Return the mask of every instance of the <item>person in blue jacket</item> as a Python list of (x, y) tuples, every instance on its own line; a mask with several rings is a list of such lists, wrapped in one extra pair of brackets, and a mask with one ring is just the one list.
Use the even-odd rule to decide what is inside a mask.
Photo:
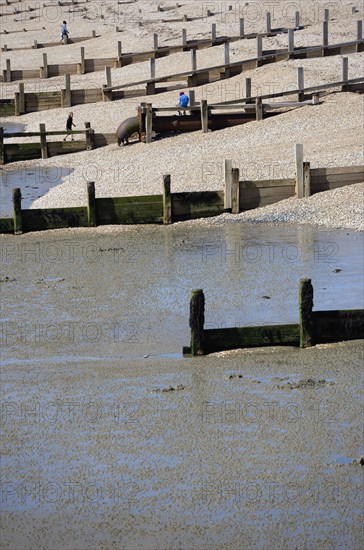
[[(179, 97), (179, 102), (178, 106), (181, 107), (188, 107), (189, 102), (189, 98), (184, 92), (180, 92)], [(182, 111), (178, 111), (178, 114), (181, 115), (186, 115), (186, 111), (184, 110)]]
[(65, 39), (68, 38), (69, 34), (67, 27), (67, 25), (66, 21), (63, 21), (61, 28), (61, 38), (60, 42), (64, 44), (65, 43)]

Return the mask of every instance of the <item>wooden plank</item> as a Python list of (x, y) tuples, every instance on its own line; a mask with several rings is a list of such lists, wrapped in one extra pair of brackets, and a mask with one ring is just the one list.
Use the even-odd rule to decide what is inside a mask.
[(124, 224), (147, 223), (163, 223), (163, 199), (162, 195), (151, 195), (149, 196), (113, 198), (102, 198), (96, 199), (96, 209), (97, 221), (99, 225), (120, 223)]
[(88, 227), (87, 211), (87, 207), (74, 207), (72, 208), (36, 209), (22, 210), (23, 227), (23, 231), (34, 231), (60, 228), (75, 227)]
[(335, 167), (319, 168), (311, 169), (311, 177), (314, 178), (320, 176), (338, 175), (353, 174), (359, 174), (364, 175), (364, 166), (359, 166), (339, 167)]
[(295, 178), (289, 179), (276, 179), (249, 181), (245, 180), (240, 182), (240, 188), (244, 193), (246, 189), (265, 188), (271, 188), (289, 186), (295, 185)]
[(194, 192), (174, 193), (171, 195), (172, 199), (172, 204), (173, 220), (178, 221), (214, 216), (223, 213), (224, 209), (224, 191), (208, 192)]
[(222, 329), (214, 329), (204, 330), (205, 349), (205, 353), (210, 353), (234, 349), (265, 346), (295, 346), (299, 345), (299, 324), (289, 324), (287, 325), (274, 325), (251, 327), (238, 327)]
[(364, 310), (336, 310), (334, 311), (320, 311), (312, 313), (313, 333), (314, 343), (325, 343), (356, 339), (362, 339), (364, 335)]
[(295, 185), (293, 184), (290, 186), (283, 186), (283, 187), (248, 189), (241, 192), (239, 201), (240, 203), (240, 211), (248, 210), (277, 203), (278, 202), (294, 196), (295, 194)]
[(0, 218), (0, 233), (6, 233), (6, 234), (10, 233), (10, 234), (14, 233), (14, 223), (12, 218)]

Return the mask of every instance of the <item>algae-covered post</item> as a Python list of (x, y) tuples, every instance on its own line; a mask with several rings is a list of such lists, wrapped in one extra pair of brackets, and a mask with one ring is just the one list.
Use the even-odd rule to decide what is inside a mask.
[(172, 221), (172, 216), (171, 193), (171, 176), (168, 174), (163, 176), (163, 224), (170, 224)]
[(191, 353), (193, 356), (200, 355), (204, 355), (204, 323), (205, 297), (202, 289), (196, 289), (198, 290), (193, 290), (190, 302), (190, 314), (189, 323), (191, 331)]
[(313, 287), (311, 283), (311, 279), (300, 279), (299, 290), (299, 315), (300, 347), (303, 348), (313, 346), (313, 325), (312, 320), (313, 298)]
[(14, 231), (14, 235), (18, 235), (22, 233), (22, 221), (21, 202), (22, 198), (21, 196), (21, 192), (20, 188), (14, 188), (13, 191), (12, 195), (13, 201), (13, 209)]
[(91, 227), (96, 227), (97, 223), (96, 222), (96, 208), (95, 187), (95, 183), (93, 182), (87, 182), (87, 210), (88, 226)]

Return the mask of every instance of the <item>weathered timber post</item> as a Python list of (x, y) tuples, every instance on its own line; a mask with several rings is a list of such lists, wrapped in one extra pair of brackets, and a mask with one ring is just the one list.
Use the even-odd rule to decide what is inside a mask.
[(95, 140), (94, 129), (91, 128), (91, 126), (90, 122), (85, 122), (85, 126), (86, 132), (85, 130), (86, 144), (86, 150), (93, 150), (95, 147)]
[(117, 60), (116, 64), (118, 68), (121, 68), (122, 66), (122, 42), (120, 41), (118, 41), (117, 46)]
[(195, 106), (196, 103), (195, 98), (195, 91), (193, 90), (189, 90), (190, 106), (191, 107)]
[(44, 123), (39, 124), (40, 132), (40, 136), (41, 154), (41, 158), (43, 159), (47, 159), (48, 157), (47, 139), (46, 136), (46, 128)]
[(270, 12), (267, 12), (266, 15), (266, 31), (268, 34), (271, 33), (271, 16)]
[(38, 48), (38, 44), (37, 40), (34, 40), (33, 44), (33, 48), (36, 49)]
[(172, 220), (172, 213), (171, 190), (171, 176), (168, 174), (163, 176), (163, 224), (171, 224)]
[(238, 214), (240, 211), (240, 194), (239, 173), (239, 169), (237, 168), (233, 168), (232, 171), (231, 197), (231, 210), (232, 214)]
[(319, 98), (320, 98), (319, 93), (313, 93), (312, 96), (312, 104), (314, 105), (318, 105), (320, 103)]
[(245, 98), (249, 100), (247, 101), (245, 102), (247, 103), (251, 103), (252, 100), (250, 99), (251, 97), (251, 78), (246, 78), (245, 81)]
[(197, 51), (194, 47), (192, 50), (191, 48), (191, 66), (192, 72), (195, 72), (197, 69)]
[(326, 20), (324, 21), (323, 22), (322, 28), (323, 36), (323, 47), (329, 46), (328, 45), (329, 41), (328, 40), (328, 21)]
[(19, 83), (19, 114), (24, 114), (25, 112), (25, 101), (24, 86), (24, 82), (20, 82), (22, 83)]
[(204, 346), (204, 342), (205, 300), (204, 294), (202, 289), (192, 290), (192, 293), (190, 303), (190, 314), (189, 323), (191, 331), (191, 352), (192, 356), (204, 355), (205, 351)]
[(324, 9), (324, 21), (329, 21), (329, 9)]
[(71, 98), (72, 97), (71, 92), (71, 79), (69, 74), (65, 74), (65, 84), (64, 101), (64, 105), (61, 106), (66, 107), (71, 107), (72, 103)]
[(14, 95), (14, 114), (15, 116), (19, 116), (20, 114), (20, 107), (19, 102), (20, 104), (19, 97), (19, 92), (15, 92)]
[(296, 198), (304, 198), (304, 187), (303, 164), (303, 144), (295, 144), (295, 152), (296, 174), (296, 181), (295, 194)]
[(297, 80), (298, 98), (298, 102), (300, 102), (304, 100), (304, 68), (302, 67), (298, 67), (297, 70)]
[(295, 13), (295, 27), (297, 30), (300, 26), (300, 13), (301, 12), (297, 11)]
[(5, 43), (2, 49), (5, 53), (6, 52), (8, 51), (7, 45)]
[(48, 77), (48, 66), (47, 55), (45, 52), (43, 55), (43, 66), (41, 69), (41, 78), (43, 79), (47, 79)]
[(4, 138), (4, 129), (1, 125), (0, 127), (0, 165), (4, 165), (5, 163), (5, 157)]
[(96, 38), (96, 30), (92, 30), (91, 38), (92, 36), (92, 38)]
[(110, 88), (111, 87), (112, 87), (111, 67), (106, 66), (105, 68), (106, 86)]
[(211, 26), (211, 39), (213, 45), (216, 41), (217, 36), (216, 31), (216, 23), (213, 23)]
[(156, 77), (156, 62), (155, 58), (151, 58), (150, 61), (150, 77), (151, 79), (155, 79)]
[(6, 68), (4, 74), (4, 81), (7, 82), (11, 82), (12, 79), (11, 74), (11, 63), (10, 59), (6, 59)]
[(154, 51), (157, 51), (158, 49), (158, 34), (156, 33), (154, 33), (153, 38), (153, 47)]
[(80, 63), (77, 64), (77, 74), (85, 74), (85, 49), (86, 48), (82, 47), (80, 49), (80, 55), (81, 59)]
[(231, 212), (232, 206), (232, 159), (225, 159), (224, 164), (225, 185), (224, 188), (224, 209)]
[(244, 23), (244, 18), (240, 18), (239, 21), (239, 34), (240, 38), (244, 38), (245, 34)]
[(294, 29), (290, 29), (292, 28), (288, 29), (288, 52), (289, 56), (290, 56), (294, 54)]
[(362, 24), (362, 20), (358, 20), (357, 23), (357, 40), (359, 41), (363, 39)]
[(95, 187), (95, 183), (93, 182), (87, 182), (87, 212), (88, 226), (91, 227), (95, 227), (97, 226), (96, 215), (96, 208)]
[(208, 131), (208, 107), (207, 100), (201, 100), (200, 105), (201, 103), (201, 121), (202, 131), (203, 133), (207, 133)]
[(14, 235), (18, 235), (22, 233), (22, 221), (21, 202), (22, 198), (21, 196), (21, 192), (20, 188), (14, 188), (12, 193), (13, 207), (13, 213), (14, 231)]
[(304, 193), (304, 197), (310, 197), (311, 195), (311, 187), (310, 166), (310, 162), (304, 160), (303, 165), (303, 181)]
[(342, 91), (347, 91), (348, 87), (348, 57), (343, 57), (342, 60), (342, 80), (343, 82), (342, 87)]
[(152, 109), (152, 104), (147, 103), (149, 104), (146, 104), (146, 143), (148, 144), (152, 142), (152, 118), (153, 114)]
[(258, 33), (257, 36), (257, 57), (259, 62), (259, 58), (261, 58), (263, 54), (263, 44), (262, 35)]
[(299, 288), (299, 321), (300, 343), (301, 348), (311, 347), (313, 344), (313, 324), (312, 320), (313, 298), (313, 287), (311, 283), (311, 279), (300, 279)]
[(186, 29), (182, 29), (182, 45), (184, 49), (187, 45), (187, 31)]
[(188, 22), (188, 16), (189, 15), (185, 14), (183, 16), (183, 22)]
[(224, 63), (225, 65), (229, 65), (230, 63), (230, 45), (228, 41), (224, 43)]
[(257, 121), (261, 121), (263, 118), (263, 106), (262, 99), (261, 97), (257, 97), (256, 100), (256, 119)]

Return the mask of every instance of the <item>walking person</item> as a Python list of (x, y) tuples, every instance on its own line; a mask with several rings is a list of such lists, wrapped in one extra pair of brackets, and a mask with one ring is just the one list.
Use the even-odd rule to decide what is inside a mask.
[(61, 28), (61, 38), (60, 42), (64, 44), (69, 35), (69, 32), (67, 28), (67, 22), (65, 21), (63, 21)]
[(74, 141), (74, 139), (72, 133), (72, 129), (73, 125), (75, 128), (76, 126), (73, 122), (73, 112), (70, 112), (67, 119), (66, 126), (67, 134), (64, 138), (63, 141), (67, 141), (66, 140), (69, 135), (71, 135), (71, 140)]
[[(179, 102), (178, 107), (182, 107), (184, 108), (188, 107), (189, 102), (189, 98), (184, 92), (180, 92), (179, 97)], [(178, 111), (178, 114), (181, 115), (186, 115), (186, 111), (184, 110), (182, 111)]]

